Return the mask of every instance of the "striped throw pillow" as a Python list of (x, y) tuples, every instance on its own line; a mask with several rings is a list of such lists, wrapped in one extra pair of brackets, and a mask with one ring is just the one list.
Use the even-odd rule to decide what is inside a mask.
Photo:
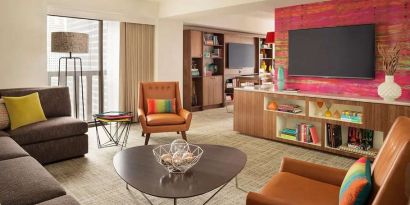
[(176, 113), (176, 99), (174, 98), (172, 99), (147, 99), (147, 103), (148, 107), (147, 114), (167, 113)]
[(6, 106), (3, 99), (0, 99), (0, 130), (2, 130), (8, 128), (10, 126), (10, 122), (8, 112), (6, 108)]
[(343, 181), (339, 194), (339, 205), (359, 205), (366, 204), (371, 191), (372, 184), (371, 179), (371, 167), (370, 162), (366, 157), (362, 157), (353, 164), (348, 171)]

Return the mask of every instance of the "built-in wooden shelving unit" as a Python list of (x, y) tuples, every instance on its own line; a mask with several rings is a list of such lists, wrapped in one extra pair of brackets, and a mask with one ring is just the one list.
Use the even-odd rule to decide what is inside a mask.
[[(252, 136), (274, 140), (317, 150), (333, 153), (356, 158), (363, 156), (367, 156), (373, 159), (382, 145), (387, 134), (395, 119), (400, 116), (410, 116), (410, 102), (393, 102), (389, 103), (381, 100), (373, 99), (346, 98), (329, 95), (317, 95), (298, 93), (290, 93), (273, 91), (255, 90), (250, 90), (239, 88), (235, 89), (234, 130)], [(316, 128), (319, 141), (317, 144), (303, 142), (291, 139), (283, 139), (280, 134), (282, 130), (286, 128), (295, 129), (299, 123), (304, 123), (312, 125)], [(352, 136), (352, 132), (371, 133), (372, 133), (372, 138), (371, 146), (364, 148), (352, 147), (353, 143), (348, 142), (348, 135)], [(279, 104), (288, 104), (299, 105), (302, 112), (295, 114), (274, 110), (270, 110), (268, 105), (272, 102)], [(352, 111), (357, 117), (360, 113), (361, 118), (347, 119), (343, 119), (335, 113), (341, 113), (344, 111)], [(317, 102), (329, 103), (329, 109), (324, 105), (320, 108)], [(327, 117), (323, 114), (327, 111), (333, 114), (331, 117)], [(333, 130), (329, 131), (330, 126), (333, 128), (337, 127), (337, 132)], [(360, 145), (366, 144), (360, 140)], [(333, 138), (327, 134), (332, 133)]]

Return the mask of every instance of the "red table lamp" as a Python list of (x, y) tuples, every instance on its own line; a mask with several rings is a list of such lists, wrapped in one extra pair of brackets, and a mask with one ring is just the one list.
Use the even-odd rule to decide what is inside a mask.
[(267, 34), (265, 40), (266, 45), (267, 44), (271, 44), (275, 43), (275, 32), (267, 32)]

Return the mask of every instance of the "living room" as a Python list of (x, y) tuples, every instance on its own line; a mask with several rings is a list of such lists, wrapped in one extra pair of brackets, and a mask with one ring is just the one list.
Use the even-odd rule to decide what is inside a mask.
[(0, 57), (0, 200), (0, 204), (73, 204), (330, 204), (397, 204), (410, 205), (410, 136), (410, 13), (410, 0), (248, 0), (244, 1), (224, 0), (87, 0), (0, 0)]

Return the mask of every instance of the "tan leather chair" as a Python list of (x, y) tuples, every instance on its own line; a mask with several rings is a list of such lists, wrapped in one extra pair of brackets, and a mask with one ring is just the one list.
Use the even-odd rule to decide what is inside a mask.
[[(145, 145), (147, 145), (149, 141), (151, 133), (173, 132), (181, 133), (183, 139), (187, 140), (186, 133), (189, 129), (192, 117), (192, 114), (186, 110), (182, 108), (179, 89), (179, 82), (144, 82), (139, 84), (139, 99), (138, 116), (140, 123), (142, 127), (142, 136), (145, 136)], [(154, 114), (146, 115), (147, 111), (147, 99), (171, 99), (176, 97), (176, 114), (168, 113)]]
[[(347, 170), (338, 169), (310, 163), (284, 157), (279, 173), (273, 176), (271, 180), (265, 185), (259, 193), (251, 192), (247, 194), (246, 205), (322, 205), (327, 205), (338, 204), (339, 194), (340, 187), (347, 171)], [(410, 118), (404, 117), (399, 117), (393, 125), (381, 149), (372, 166), (373, 187), (371, 196), (368, 204), (377, 205), (385, 205), (389, 204), (402, 205), (410, 205)]]

